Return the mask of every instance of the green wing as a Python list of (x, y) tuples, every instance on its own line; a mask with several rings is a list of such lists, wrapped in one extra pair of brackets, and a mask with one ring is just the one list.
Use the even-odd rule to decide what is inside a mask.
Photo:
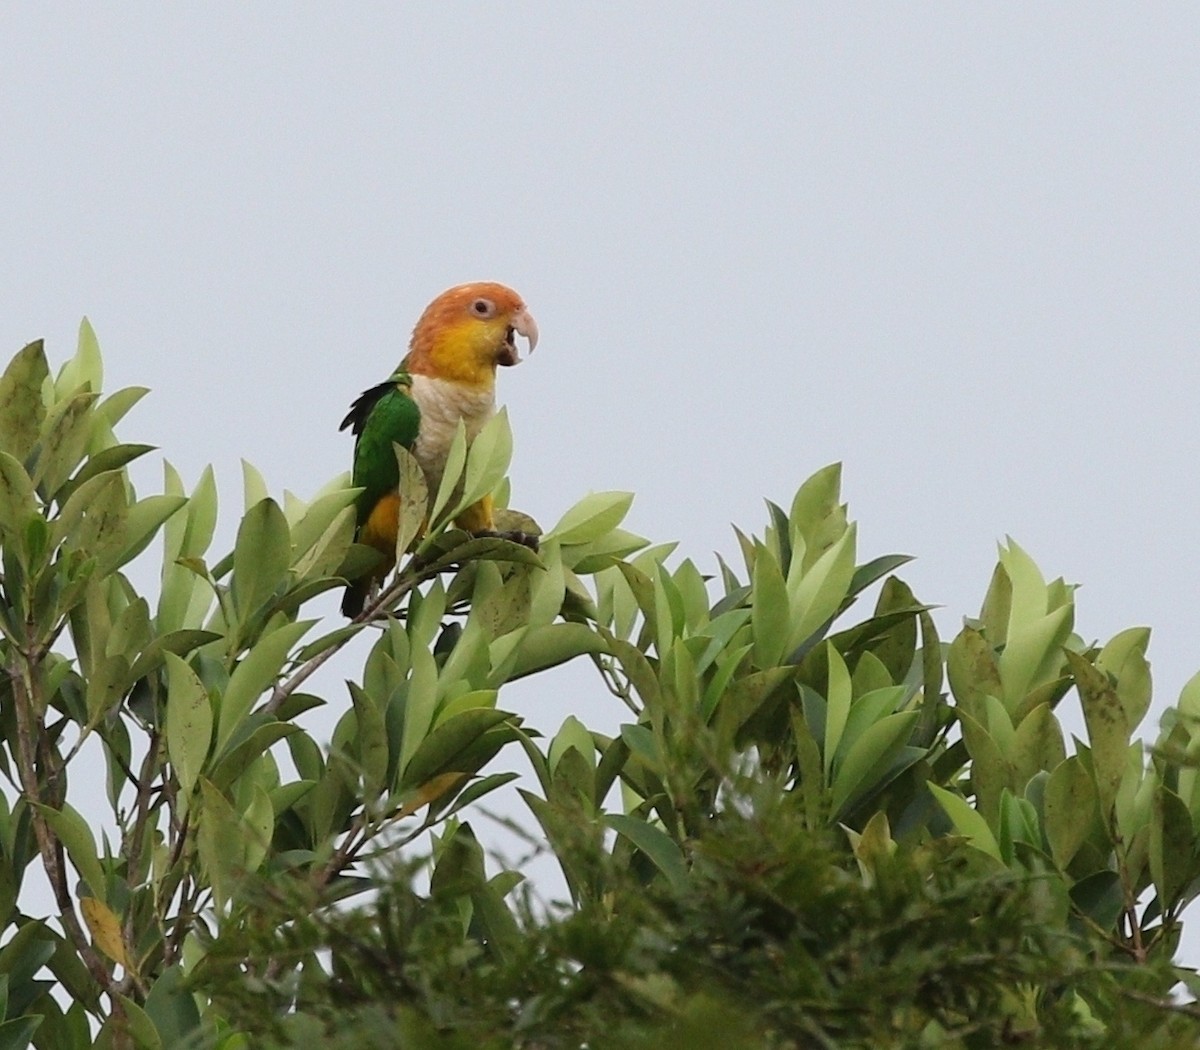
[(356, 439), (352, 477), (353, 485), (365, 488), (357, 502), (357, 519), (360, 528), (380, 498), (398, 488), (399, 472), (392, 443), (411, 449), (416, 440), (420, 424), (420, 408), (411, 396), (411, 377), (405, 372), (397, 372), (386, 381), (365, 391), (353, 404), (339, 429), (350, 428)]

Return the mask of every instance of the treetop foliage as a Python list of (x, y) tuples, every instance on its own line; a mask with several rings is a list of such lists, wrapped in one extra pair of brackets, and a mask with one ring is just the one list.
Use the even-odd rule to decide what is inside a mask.
[[(126, 467), (153, 447), (120, 442), (114, 430), (146, 390), (131, 388), (104, 397), (97, 339), (84, 321), (76, 355), (53, 376), (40, 342), (23, 348), (0, 377), (0, 776), (0, 1050), (324, 1045), (421, 1047), (876, 1046), (1193, 1046), (1200, 1028), (1196, 973), (1175, 964), (1184, 909), (1200, 888), (1200, 675), (1188, 683), (1151, 744), (1138, 735), (1152, 699), (1147, 628), (1132, 628), (1101, 644), (1076, 631), (1073, 587), (1045, 576), (1015, 541), (1004, 544), (980, 610), (949, 642), (899, 575), (906, 556), (860, 558), (835, 464), (817, 472), (752, 535), (736, 529), (737, 555), (706, 576), (692, 560), (623, 529), (631, 495), (594, 492), (567, 510), (533, 550), (500, 537), (473, 537), (451, 527), (458, 510), (492, 492), (501, 527), (539, 535), (537, 523), (507, 506), (511, 433), (501, 412), (469, 446), (460, 430), (439, 492), (429, 492), (411, 456), (397, 448), (405, 500), (395, 576), (352, 622), (328, 622), (313, 602), (367, 565), (373, 553), (353, 543), (354, 491), (341, 476), (309, 500), (272, 498), (263, 479), (247, 465), (244, 509), (232, 551), (212, 552), (219, 503), (211, 469), (189, 490), (168, 462), (162, 492), (138, 498)], [(594, 664), (598, 691), (626, 715), (615, 737), (570, 716), (561, 727), (532, 726), (502, 707), (504, 686), (578, 658)], [(470, 822), (484, 800), (529, 768), (519, 794), (539, 831), (535, 845), (560, 865), (570, 899), (548, 905), (525, 883), (520, 863), (486, 854)], [(364, 631), (375, 639), (345, 697), (307, 692), (313, 673)], [(157, 542), (163, 555), (155, 594), (140, 594), (125, 568)], [(343, 711), (326, 748), (305, 727), (305, 713), (328, 702)], [(1065, 739), (1059, 705), (1080, 708), (1087, 739)], [(38, 869), (54, 898), (50, 914), (27, 911)], [(98, 827), (83, 817), (101, 798), (111, 815)]]

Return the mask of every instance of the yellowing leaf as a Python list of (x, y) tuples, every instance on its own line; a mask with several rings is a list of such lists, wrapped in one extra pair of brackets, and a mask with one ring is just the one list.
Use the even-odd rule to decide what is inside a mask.
[(403, 818), (415, 814), (421, 807), (433, 802), (468, 778), (468, 774), (456, 772), (447, 772), (434, 777), (411, 792), (406, 794), (406, 800), (396, 814), (396, 818)]
[(92, 936), (94, 944), (111, 960), (125, 968), (128, 973), (131, 969), (119, 918), (105, 903), (93, 897), (83, 897), (80, 901), (80, 908), (85, 922)]

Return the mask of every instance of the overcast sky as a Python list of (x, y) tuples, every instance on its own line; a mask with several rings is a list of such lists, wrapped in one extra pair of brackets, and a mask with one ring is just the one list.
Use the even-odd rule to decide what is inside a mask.
[[(336, 4), (6, 5), (0, 18), (0, 358), (41, 336), (56, 364), (71, 353), (80, 316), (90, 316), (105, 352), (107, 388), (144, 384), (154, 391), (122, 425), (124, 440), (156, 443), (191, 485), (207, 462), (217, 467), (226, 547), (241, 511), (240, 457), (257, 465), (274, 491), (308, 495), (348, 465), (352, 445), (336, 428), (351, 398), (394, 368), (420, 309), (448, 284), (498, 279), (520, 290), (542, 328), (537, 354), (499, 379), (516, 435), (514, 503), (548, 525), (589, 489), (635, 490), (629, 527), (656, 540), (674, 539), (707, 570), (714, 550), (735, 554), (730, 522), (761, 532), (764, 496), (784, 503), (817, 467), (840, 459), (863, 558), (898, 551), (919, 557), (903, 574), (949, 634), (979, 607), (1001, 538), (1011, 533), (1049, 575), (1079, 582), (1077, 630), (1101, 641), (1128, 625), (1150, 624), (1157, 700), (1144, 734), (1200, 664), (1196, 403), (1200, 397), (1200, 9), (1194, 5), (844, 4), (690, 4)], [(584, 672), (559, 675), (560, 691), (504, 698), (550, 732), (568, 710), (605, 729), (624, 716)], [(144, 492), (160, 482), (158, 463), (137, 475)], [(353, 658), (331, 680), (358, 674)]]

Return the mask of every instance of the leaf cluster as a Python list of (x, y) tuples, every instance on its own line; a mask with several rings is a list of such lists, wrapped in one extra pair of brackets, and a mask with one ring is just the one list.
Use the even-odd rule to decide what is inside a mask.
[[(352, 622), (323, 626), (310, 603), (369, 568), (374, 553), (353, 543), (355, 490), (339, 477), (310, 499), (274, 497), (249, 464), (234, 548), (211, 552), (219, 505), (211, 470), (189, 491), (168, 463), (162, 494), (138, 498), (125, 467), (150, 447), (119, 442), (112, 429), (143, 391), (101, 396), (99, 347), (85, 321), (76, 355), (52, 378), (40, 343), (21, 350), (0, 377), (0, 811), (0, 1048), (238, 1046), (315, 1040), (386, 1046), (859, 1046), (1122, 1045), (1175, 1046), (1196, 1033), (1198, 1007), (1171, 988), (1197, 989), (1195, 973), (1173, 965), (1185, 909), (1200, 889), (1200, 676), (1187, 685), (1152, 745), (1137, 735), (1152, 698), (1147, 628), (1132, 628), (1101, 644), (1076, 633), (1073, 587), (1045, 576), (1017, 543), (1004, 544), (980, 611), (948, 643), (898, 572), (909, 559), (893, 554), (861, 561), (835, 464), (809, 477), (786, 508), (770, 502), (761, 535), (736, 532), (739, 561), (720, 559), (713, 575), (622, 527), (633, 497), (609, 491), (583, 497), (548, 531), (507, 505), (511, 435), (503, 413), (470, 442), (461, 428), (436, 494), (398, 450), (404, 507), (395, 574)], [(518, 792), (566, 884), (566, 900), (539, 904), (521, 863), (487, 856), (467, 821), (526, 764), (533, 772)], [(594, 665), (598, 693), (626, 718), (611, 736), (572, 716), (559, 727), (527, 724), (502, 707), (505, 687), (573, 659)], [(344, 698), (306, 692), (315, 671), (367, 631), (374, 639)], [(124, 569), (162, 540), (157, 592), (140, 594)], [(500, 535), (471, 536), (454, 524), (479, 499), (492, 500)], [(30, 867), (40, 866), (55, 898), (52, 914), (30, 914), (23, 891)], [(305, 714), (335, 698), (341, 712), (327, 746), (314, 738)], [(1087, 739), (1068, 741), (1058, 720), (1061, 704), (1079, 704)], [(97, 829), (81, 813), (102, 796), (112, 817)], [(104, 785), (79, 760), (88, 745), (104, 758)]]

